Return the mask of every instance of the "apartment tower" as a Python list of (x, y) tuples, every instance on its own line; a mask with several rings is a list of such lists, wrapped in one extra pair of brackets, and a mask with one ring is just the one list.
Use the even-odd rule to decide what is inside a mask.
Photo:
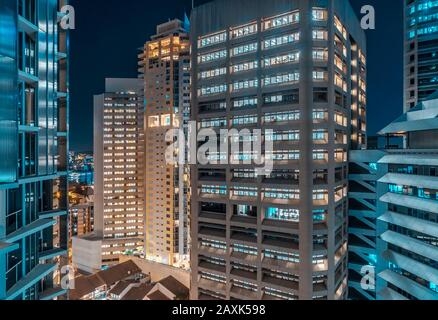
[[(263, 176), (257, 175), (254, 164), (226, 164), (192, 165), (191, 170), (192, 191), (191, 210), (191, 237), (192, 299), (253, 299), (324, 300), (345, 299), (347, 295), (347, 178), (349, 149), (364, 149), (366, 126), (366, 51), (365, 35), (348, 1), (340, 0), (311, 1), (307, 0), (217, 0), (194, 9), (191, 20), (192, 102), (192, 120), (197, 121), (199, 129), (251, 129), (274, 130), (263, 135), (261, 140), (273, 142), (274, 150), (265, 150), (265, 157), (274, 161), (274, 171)], [(244, 150), (227, 158), (245, 160), (255, 157)], [(209, 154), (210, 159), (223, 159), (223, 154)], [(240, 135), (239, 142), (247, 139)]]
[(64, 297), (66, 293), (66, 288), (61, 288), (61, 267), (67, 263), (68, 235), (67, 163), (68, 143), (68, 32), (60, 27), (57, 22), (62, 6), (66, 5), (68, 1), (0, 0), (0, 137), (2, 149), (0, 160), (0, 299), (11, 300), (49, 300)]
[(94, 178), (94, 233), (73, 238), (73, 263), (79, 268), (89, 272), (97, 271), (104, 267), (119, 263), (119, 255), (135, 255), (140, 256), (143, 252), (144, 237), (143, 164), (144, 150), (143, 143), (143, 117), (142, 82), (137, 79), (105, 79), (105, 93), (94, 97), (94, 161), (95, 165)]
[(404, 0), (405, 4), (405, 8), (404, 12), (405, 16), (404, 55), (405, 64), (404, 71), (404, 99), (405, 103), (404, 110), (408, 111), (419, 103), (423, 101), (438, 89), (438, 76), (437, 72), (438, 54), (438, 1), (422, 0)]
[(146, 258), (160, 263), (182, 267), (189, 267), (188, 260), (188, 199), (189, 189), (188, 166), (181, 164), (170, 164), (166, 159), (166, 150), (173, 141), (173, 135), (170, 140), (166, 141), (166, 135), (170, 129), (181, 129), (187, 137), (188, 123), (190, 116), (190, 63), (188, 25), (177, 19), (157, 26), (157, 33), (145, 45), (139, 57), (140, 77), (144, 79), (145, 111), (145, 192), (146, 229), (145, 252)]

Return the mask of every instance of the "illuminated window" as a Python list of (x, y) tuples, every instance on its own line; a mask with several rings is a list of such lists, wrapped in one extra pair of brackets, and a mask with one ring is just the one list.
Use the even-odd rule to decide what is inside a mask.
[(160, 117), (158, 116), (150, 116), (148, 120), (149, 127), (151, 128), (155, 128), (160, 126)]
[(171, 116), (169, 115), (162, 115), (161, 118), (161, 126), (166, 127), (171, 125)]
[(300, 37), (300, 34), (301, 33), (297, 32), (295, 33), (278, 37), (269, 38), (264, 41), (263, 43), (264, 45), (264, 49), (268, 49), (279, 46), (292, 43), (299, 41)]
[(290, 25), (296, 23), (298, 23), (300, 19), (300, 15), (298, 11), (279, 16), (271, 18), (269, 18), (263, 22), (264, 30), (268, 30), (285, 26)]
[(314, 8), (312, 11), (312, 17), (314, 21), (326, 21), (328, 16), (327, 15), (327, 10), (318, 8)]
[(235, 39), (251, 35), (257, 33), (257, 24), (255, 23), (244, 26), (235, 28), (231, 30), (231, 38), (234, 39)]
[(219, 33), (202, 37), (199, 39), (198, 44), (199, 48), (203, 48), (206, 47), (225, 42), (227, 39), (227, 34), (224, 30), (224, 32)]
[(283, 55), (273, 57), (265, 58), (264, 61), (264, 67), (268, 67), (273, 66), (290, 63), (297, 62), (299, 61), (299, 56), (300, 56), (299, 52), (293, 52), (295, 53), (291, 53)]

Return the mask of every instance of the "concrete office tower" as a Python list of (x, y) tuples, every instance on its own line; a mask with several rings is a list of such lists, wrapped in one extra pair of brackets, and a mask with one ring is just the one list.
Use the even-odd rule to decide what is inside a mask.
[(438, 59), (438, 29), (437, 25), (438, 19), (438, 2), (427, 0), (404, 0), (405, 4), (405, 26), (404, 57), (405, 61), (404, 78), (404, 92), (405, 110), (406, 112), (432, 94), (438, 89), (438, 71), (437, 67)]
[(0, 166), (0, 299), (13, 300), (46, 300), (59, 298), (67, 293), (61, 287), (60, 272), (63, 265), (67, 263), (68, 233), (67, 194), (68, 102), (68, 35), (57, 23), (61, 7), (68, 1), (0, 0), (0, 143), (1, 147)]
[[(357, 293), (362, 294), (362, 298), (381, 300), (438, 300), (438, 151), (438, 95), (435, 94), (406, 113), (381, 131), (381, 135), (404, 135), (408, 144), (405, 149), (358, 151), (352, 154), (353, 161), (362, 163), (362, 174), (366, 168), (371, 173), (366, 177), (364, 185), (374, 186), (366, 189), (374, 191), (374, 197), (371, 192), (357, 189), (354, 195), (358, 199), (361, 191), (362, 197), (376, 200), (367, 205), (365, 200), (361, 201), (364, 209), (356, 212), (364, 223), (358, 224), (351, 220), (357, 226), (353, 234), (362, 234), (361, 240), (354, 243), (356, 253), (352, 261), (353, 248), (350, 253), (350, 264), (355, 263), (357, 267), (374, 266), (376, 271), (361, 276), (371, 277), (376, 282), (356, 284)], [(351, 298), (361, 298), (357, 295)], [(355, 186), (350, 186), (352, 191)]]
[(161, 263), (182, 267), (189, 267), (188, 260), (188, 205), (189, 182), (187, 165), (169, 165), (166, 161), (165, 153), (170, 143), (166, 141), (166, 133), (173, 128), (180, 129), (187, 135), (188, 122), (190, 118), (190, 64), (188, 26), (177, 19), (158, 26), (156, 35), (151, 38), (145, 45), (143, 51), (139, 56), (141, 68), (139, 77), (144, 78), (144, 92), (146, 104), (145, 125), (145, 190), (146, 230), (145, 253), (147, 259)]
[[(274, 172), (265, 176), (257, 176), (254, 165), (196, 165), (192, 167), (191, 237), (192, 299), (345, 299), (347, 292), (347, 154), (350, 149), (365, 147), (366, 80), (365, 35), (348, 1), (271, 0), (218, 0), (195, 8), (191, 23), (192, 55), (192, 118), (198, 122), (198, 128), (273, 129), (274, 133), (263, 137), (274, 142), (274, 151), (265, 155), (274, 159)], [(253, 157), (243, 151), (231, 158), (246, 159)], [(210, 155), (219, 159), (223, 155)]]
[(105, 93), (94, 97), (94, 162), (95, 166), (94, 205), (94, 233), (73, 239), (73, 263), (85, 271), (93, 271), (119, 263), (119, 255), (142, 255), (144, 240), (143, 161), (144, 155), (142, 82), (137, 79), (105, 79)]

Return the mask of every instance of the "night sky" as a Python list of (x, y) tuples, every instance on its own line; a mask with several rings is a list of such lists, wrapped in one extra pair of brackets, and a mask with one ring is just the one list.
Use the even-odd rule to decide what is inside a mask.
[[(174, 18), (183, 19), (185, 11), (189, 14), (192, 0), (164, 0), (158, 1), (138, 0), (72, 0), (76, 15), (76, 29), (71, 31), (70, 50), (70, 90), (71, 94), (70, 117), (70, 135), (71, 151), (91, 151), (93, 147), (93, 95), (102, 93), (104, 89), (104, 78), (109, 77), (137, 77), (137, 50), (155, 33), (156, 25)], [(350, 0), (358, 15), (362, 5), (373, 5), (376, 10), (376, 30), (367, 31), (368, 47), (368, 125), (369, 134), (374, 134), (400, 114), (403, 108), (403, 0)]]

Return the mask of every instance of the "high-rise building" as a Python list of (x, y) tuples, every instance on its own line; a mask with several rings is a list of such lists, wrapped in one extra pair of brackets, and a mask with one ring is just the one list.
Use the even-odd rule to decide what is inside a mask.
[[(359, 149), (365, 147), (366, 81), (366, 50), (365, 35), (348, 1), (340, 0), (317, 1), (299, 0), (218, 0), (195, 8), (191, 18), (192, 104), (192, 120), (197, 121), (199, 129), (272, 129), (273, 133), (265, 134), (263, 141), (273, 141), (274, 150), (266, 150), (266, 156), (274, 161), (273, 172), (259, 177), (253, 165), (231, 164), (192, 165), (191, 170), (192, 191), (191, 204), (191, 241), (192, 299), (345, 299), (347, 294), (347, 155), (350, 148)], [(252, 159), (253, 155), (244, 150), (227, 158)], [(210, 159), (222, 159), (223, 154), (209, 154)]]
[(350, 218), (351, 237), (350, 242), (350, 298), (355, 299), (400, 300), (438, 300), (438, 155), (437, 151), (438, 145), (438, 94), (428, 98), (383, 129), (379, 134), (386, 135), (404, 135), (406, 143), (405, 147), (400, 149), (374, 150), (357, 151), (352, 154), (352, 162), (351, 181), (358, 181), (351, 188)]
[(404, 57), (405, 61), (404, 72), (404, 92), (405, 110), (406, 112), (432, 94), (438, 89), (438, 1), (424, 0), (404, 0), (405, 4), (405, 26)]
[(139, 57), (141, 66), (140, 77), (144, 79), (144, 92), (146, 105), (145, 112), (145, 221), (146, 227), (145, 254), (147, 259), (166, 264), (184, 267), (188, 267), (188, 204), (189, 189), (188, 166), (181, 164), (176, 165), (166, 162), (166, 150), (172, 141), (166, 141), (166, 134), (171, 128), (180, 129), (187, 135), (188, 125), (190, 118), (190, 63), (188, 26), (179, 20), (174, 20), (157, 26), (157, 33), (145, 45)]
[(143, 118), (142, 81), (135, 79), (105, 79), (105, 93), (94, 97), (94, 181), (94, 232), (85, 236), (73, 238), (73, 263), (80, 269), (91, 272), (99, 270), (103, 267), (118, 264), (120, 255), (142, 255), (144, 242), (143, 160), (144, 156)]
[(0, 136), (1, 146), (0, 169), (0, 299), (13, 300), (47, 300), (63, 297), (67, 292), (61, 286), (61, 268), (67, 261), (68, 238), (67, 189), (68, 109), (68, 32), (60, 27), (57, 22), (62, 7), (68, 1), (0, 0)]

